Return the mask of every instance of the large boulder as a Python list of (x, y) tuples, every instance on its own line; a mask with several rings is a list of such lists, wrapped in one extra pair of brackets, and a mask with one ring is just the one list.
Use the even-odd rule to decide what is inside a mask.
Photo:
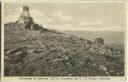
[(102, 38), (96, 38), (95, 40), (94, 38), (94, 43), (104, 44), (104, 39)]

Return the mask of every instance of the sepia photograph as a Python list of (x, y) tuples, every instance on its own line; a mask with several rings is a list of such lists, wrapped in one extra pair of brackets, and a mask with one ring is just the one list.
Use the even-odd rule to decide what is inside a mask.
[(31, 76), (42, 76), (53, 77), (51, 76), (61, 77), (68, 76), (66, 77), (85, 76), (107, 76), (111, 77), (118, 76), (124, 77), (125, 75), (125, 47), (126, 20), (125, 3), (4, 3), (4, 61), (4, 77), (8, 77)]

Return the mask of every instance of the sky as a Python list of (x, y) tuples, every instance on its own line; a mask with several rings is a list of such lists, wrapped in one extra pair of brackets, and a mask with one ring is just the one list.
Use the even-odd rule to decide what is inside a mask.
[(125, 21), (126, 17), (124, 10), (125, 10), (124, 5), (123, 3), (5, 3), (4, 6), (4, 23), (13, 22), (15, 22), (21, 14), (23, 10), (22, 8), (24, 5), (28, 5), (30, 9), (30, 13), (36, 23), (43, 26), (47, 28), (58, 30), (62, 30), (79, 31), (124, 31), (126, 27), (126, 23)]

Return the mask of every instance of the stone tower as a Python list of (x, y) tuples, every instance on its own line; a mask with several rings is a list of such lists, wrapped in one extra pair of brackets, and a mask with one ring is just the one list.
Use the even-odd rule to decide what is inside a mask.
[(23, 12), (22, 13), (18, 19), (16, 23), (17, 23), (20, 28), (28, 29), (32, 29), (31, 28), (34, 23), (33, 19), (30, 14), (29, 10), (29, 6), (23, 6)]

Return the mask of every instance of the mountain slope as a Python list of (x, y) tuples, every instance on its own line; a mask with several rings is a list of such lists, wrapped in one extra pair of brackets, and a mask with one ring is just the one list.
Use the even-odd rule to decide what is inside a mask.
[(62, 33), (52, 30), (43, 28), (42, 30), (35, 30), (37, 31), (31, 30), (25, 30), (15, 29), (15, 24), (13, 23), (9, 23), (7, 24), (6, 24), (4, 28), (5, 28), (5, 76), (123, 76), (124, 74), (124, 55), (123, 51), (120, 51), (116, 49), (105, 44), (95, 43), (94, 41), (86, 40), (76, 36)]
[(92, 40), (96, 38), (96, 37), (100, 37), (104, 38), (105, 42), (105, 43), (110, 44), (112, 44), (119, 45), (117, 44), (122, 45), (124, 44), (125, 36), (125, 32), (123, 31), (61, 31), (64, 33), (69, 34), (73, 34), (73, 35), (82, 37), (83, 39), (87, 39)]

